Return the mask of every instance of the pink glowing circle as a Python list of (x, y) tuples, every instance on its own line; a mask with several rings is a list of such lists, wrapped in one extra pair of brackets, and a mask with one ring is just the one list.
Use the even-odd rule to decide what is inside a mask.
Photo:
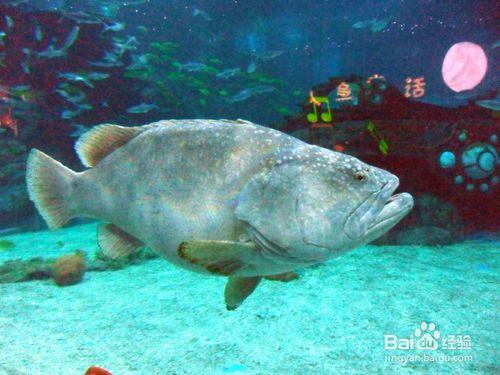
[(488, 61), (484, 51), (481, 46), (470, 42), (462, 42), (453, 45), (447, 52), (442, 65), (442, 76), (444, 81), (449, 88), (455, 92), (459, 92), (472, 89), (480, 83), (486, 74)]

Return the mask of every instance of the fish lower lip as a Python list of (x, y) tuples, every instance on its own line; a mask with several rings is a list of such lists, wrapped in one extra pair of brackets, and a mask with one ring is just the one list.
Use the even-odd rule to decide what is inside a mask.
[(370, 229), (397, 216), (402, 216), (408, 212), (413, 206), (413, 198), (407, 193), (399, 193), (391, 196), (387, 201), (385, 205), (377, 217), (374, 221), (369, 227)]

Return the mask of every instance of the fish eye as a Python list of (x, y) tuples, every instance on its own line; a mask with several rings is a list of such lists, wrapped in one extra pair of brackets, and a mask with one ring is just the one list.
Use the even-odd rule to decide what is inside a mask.
[(354, 176), (355, 179), (359, 181), (362, 181), (366, 179), (366, 175), (364, 173), (360, 172), (356, 172)]

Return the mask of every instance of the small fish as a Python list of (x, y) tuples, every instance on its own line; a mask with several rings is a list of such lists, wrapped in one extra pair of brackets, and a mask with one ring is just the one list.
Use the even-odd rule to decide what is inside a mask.
[(129, 50), (133, 50), (137, 49), (138, 43), (138, 42), (135, 36), (128, 36), (128, 39), (124, 40), (117, 38), (113, 38), (116, 53), (118, 57), (121, 57), (125, 51)]
[(12, 111), (10, 107), (9, 107), (5, 113), (1, 115), (0, 116), (0, 127), (2, 127), (7, 128), (12, 130), (16, 139), (18, 136), (18, 122), (12, 116)]
[(181, 71), (195, 72), (198, 71), (205, 69), (207, 66), (206, 64), (194, 62), (189, 62), (187, 63), (178, 65), (178, 69)]
[(31, 89), (31, 87), (30, 86), (25, 84), (26, 85), (19, 85), (11, 87), (12, 92), (13, 91), (18, 91), (16, 92), (23, 91), (27, 91)]
[(496, 111), (500, 111), (500, 99), (496, 98), (497, 99), (487, 100), (482, 100), (476, 101), (476, 104), (484, 108), (490, 109)]
[(86, 99), (86, 97), (84, 93), (80, 91), (76, 95), (72, 95), (62, 89), (56, 89), (55, 91), (64, 98), (68, 101), (74, 104), (79, 103)]
[(261, 53), (255, 55), (256, 58), (260, 60), (271, 60), (282, 55), (285, 52), (282, 50), (272, 50), (274, 51), (269, 51)]
[[(62, 11), (62, 16), (61, 20), (65, 18), (67, 18), (74, 21), (79, 24), (100, 24), (104, 23), (102, 19), (94, 14), (91, 14), (83, 11), (71, 12), (66, 11)], [(53, 10), (58, 11), (58, 8)]]
[(78, 104), (78, 109), (80, 112), (85, 111), (92, 110), (93, 108), (93, 106), (89, 104), (85, 103), (81, 104)]
[(371, 25), (373, 21), (372, 20), (369, 20), (365, 21), (359, 21), (353, 24), (352, 27), (352, 28), (357, 29), (367, 28), (367, 27), (371, 26)]
[(65, 51), (71, 47), (75, 42), (77, 39), (79, 34), (80, 28), (79, 26), (74, 26), (68, 35), (65, 41), (63, 48)]
[(62, 57), (66, 55), (66, 51), (63, 49), (59, 49), (55, 48), (52, 44), (47, 47), (47, 49), (41, 52), (37, 52), (38, 59), (39, 58), (47, 58), (49, 59)]
[(192, 14), (193, 14), (193, 17), (200, 17), (207, 21), (212, 21), (212, 17), (206, 12), (195, 7)]
[(118, 67), (124, 64), (119, 60), (119, 56), (114, 53), (108, 52), (106, 52), (103, 61), (94, 62), (90, 62), (90, 65), (101, 67)]
[(496, 41), (498, 42), (493, 43), (491, 47), (492, 49), (496, 49), (496, 48), (500, 47), (500, 41)]
[(276, 88), (272, 86), (266, 85), (259, 85), (252, 87), (249, 89), (252, 93), (253, 94), (260, 94), (274, 91)]
[(7, 4), (12, 6), (17, 7), (19, 5), (24, 4), (32, 0), (9, 0), (11, 1), (6, 1)]
[(226, 79), (230, 78), (240, 73), (242, 69), (238, 68), (234, 68), (232, 69), (227, 69), (221, 72), (216, 75), (217, 78)]
[(92, 72), (88, 74), (88, 78), (92, 80), (102, 80), (107, 78), (111, 75), (107, 73)]
[(59, 77), (70, 81), (77, 82), (81, 82), (83, 83), (90, 88), (94, 88), (94, 86), (91, 81), (87, 78), (79, 74), (73, 73), (59, 73), (58, 75)]
[(371, 26), (370, 29), (371, 32), (374, 33), (380, 32), (386, 28), (389, 22), (389, 20), (381, 20), (377, 21), (374, 21)]
[(77, 111), (68, 110), (64, 110), (61, 114), (61, 118), (65, 120), (69, 120), (79, 115), (80, 113), (80, 111), (76, 110)]
[(131, 70), (135, 70), (143, 68), (147, 65), (148, 61), (147, 56), (145, 55), (139, 55), (141, 56), (136, 55), (132, 55), (132, 62), (124, 69)]
[(4, 38), (5, 38), (7, 34), (3, 31), (0, 31), (0, 46), (3, 46), (4, 44)]
[(359, 29), (370, 28), (371, 33), (375, 33), (381, 31), (386, 28), (389, 22), (389, 19), (381, 20), (371, 19), (373, 20), (359, 21), (357, 22), (352, 25), (352, 28), (357, 29)]
[(23, 61), (21, 64), (22, 71), (26, 74), (31, 74), (31, 68), (28, 63), (27, 61)]
[(6, 15), (7, 16), (4, 16), (5, 21), (8, 29), (10, 29), (14, 26), (14, 22), (12, 18), (10, 16)]
[(43, 37), (42, 29), (38, 23), (36, 23), (35, 32), (35, 40), (39, 42), (42, 41)]
[(110, 31), (113, 32), (118, 32), (124, 30), (125, 26), (125, 24), (126, 23), (117, 22), (107, 25), (105, 23), (105, 28), (100, 32), (103, 33)]
[(226, 102), (231, 103), (240, 102), (248, 99), (252, 96), (252, 92), (248, 89), (244, 89), (234, 95), (225, 99)]
[(31, 50), (27, 49), (29, 48), (24, 48), (23, 47), (22, 52), (26, 55), (24, 59), (21, 63), (21, 67), (24, 73), (29, 74), (31, 73), (31, 69), (29, 65), (31, 56)]
[(150, 104), (142, 103), (140, 104), (135, 106), (129, 107), (126, 111), (129, 113), (133, 114), (137, 114), (146, 113), (152, 110), (160, 108), (156, 105), (154, 104)]
[(251, 61), (246, 70), (248, 74), (249, 73), (250, 74), (255, 72), (257, 68), (257, 66), (255, 62), (256, 61)]

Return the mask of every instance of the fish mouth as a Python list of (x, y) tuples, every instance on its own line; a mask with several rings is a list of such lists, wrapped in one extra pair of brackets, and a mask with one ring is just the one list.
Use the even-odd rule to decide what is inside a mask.
[(369, 239), (362, 242), (368, 242), (374, 239), (374, 234), (381, 233), (388, 230), (398, 222), (410, 211), (413, 206), (413, 197), (407, 193), (392, 195), (399, 185), (399, 180), (395, 178), (389, 181), (379, 190), (370, 195), (349, 215), (344, 224), (344, 232), (349, 239), (354, 241), (358, 241), (363, 238)]
[(368, 243), (386, 232), (398, 223), (412, 209), (414, 204), (413, 197), (408, 193), (399, 193), (391, 196), (385, 204), (375, 219), (368, 227), (365, 236)]

